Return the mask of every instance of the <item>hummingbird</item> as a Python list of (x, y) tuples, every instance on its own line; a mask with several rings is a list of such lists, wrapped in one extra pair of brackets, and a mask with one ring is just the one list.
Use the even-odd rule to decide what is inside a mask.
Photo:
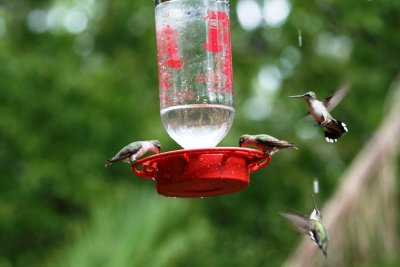
[(122, 148), (115, 156), (110, 159), (106, 160), (106, 162), (105, 167), (106, 167), (116, 162), (122, 161), (123, 162), (131, 163), (131, 164), (135, 162), (137, 158), (139, 158), (148, 152), (151, 152), (160, 153), (161, 149), (161, 145), (159, 141), (155, 140), (151, 140), (149, 141), (139, 141), (133, 142)]
[(328, 234), (326, 229), (322, 221), (322, 216), (320, 211), (318, 209), (314, 197), (312, 197), (314, 208), (312, 212), (308, 218), (308, 216), (294, 213), (280, 213), (283, 217), (289, 220), (296, 228), (296, 229), (305, 234), (309, 234), (312, 240), (322, 251), (324, 256), (327, 257), (328, 238)]
[(284, 140), (280, 140), (276, 138), (269, 135), (264, 134), (254, 135), (246, 135), (248, 134), (240, 136), (239, 145), (241, 147), (253, 146), (256, 147), (261, 150), (265, 153), (267, 153), (272, 156), (275, 153), (281, 149), (287, 148), (291, 148), (298, 149), (295, 145)]
[(322, 101), (318, 100), (315, 93), (311, 91), (301, 95), (289, 96), (291, 98), (304, 98), (307, 104), (309, 111), (306, 115), (310, 114), (319, 126), (323, 127), (326, 141), (330, 143), (337, 142), (338, 138), (340, 137), (348, 131), (347, 127), (345, 123), (335, 119), (332, 116), (329, 112), (341, 101), (346, 94), (349, 88), (349, 85), (345, 85), (333, 94)]

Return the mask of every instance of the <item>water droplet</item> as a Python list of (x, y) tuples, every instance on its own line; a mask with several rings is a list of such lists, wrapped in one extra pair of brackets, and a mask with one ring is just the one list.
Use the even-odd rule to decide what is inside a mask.
[(298, 41), (299, 47), (302, 47), (302, 35), (301, 30), (298, 30)]
[(314, 193), (317, 194), (319, 193), (319, 182), (317, 178), (314, 178), (313, 185)]

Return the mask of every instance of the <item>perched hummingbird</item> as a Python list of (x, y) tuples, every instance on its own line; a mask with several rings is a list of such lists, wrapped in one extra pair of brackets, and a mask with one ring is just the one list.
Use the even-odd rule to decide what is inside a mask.
[(149, 141), (141, 141), (133, 142), (129, 144), (120, 150), (115, 156), (110, 159), (107, 160), (105, 166), (106, 167), (116, 162), (123, 161), (121, 162), (133, 163), (137, 160), (136, 159), (151, 151), (156, 153), (160, 153), (161, 149), (161, 145), (159, 141), (155, 140), (151, 140)]
[(304, 98), (307, 104), (309, 111), (306, 115), (310, 113), (313, 118), (318, 124), (318, 125), (323, 127), (326, 139), (326, 141), (332, 143), (337, 141), (339, 137), (348, 131), (346, 124), (333, 118), (329, 112), (341, 101), (346, 94), (349, 88), (349, 85), (344, 85), (341, 89), (337, 90), (334, 94), (321, 101), (318, 100), (315, 93), (311, 91), (306, 93), (302, 95), (288, 96), (291, 98)]
[(327, 256), (328, 238), (328, 234), (326, 229), (322, 221), (322, 216), (316, 205), (314, 197), (312, 197), (314, 206), (314, 209), (309, 217), (303, 215), (292, 213), (281, 213), (281, 215), (290, 221), (296, 228), (296, 229), (305, 234), (309, 234), (314, 243), (321, 249), (325, 257)]
[(265, 153), (267, 153), (272, 156), (275, 153), (281, 149), (287, 148), (291, 148), (298, 149), (295, 145), (284, 140), (280, 140), (269, 135), (264, 134), (261, 134), (257, 135), (243, 135), (240, 137), (239, 144), (240, 147), (254, 146), (261, 150)]

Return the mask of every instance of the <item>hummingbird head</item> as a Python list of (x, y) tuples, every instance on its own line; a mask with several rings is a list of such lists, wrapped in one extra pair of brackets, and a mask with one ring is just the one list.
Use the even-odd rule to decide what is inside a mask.
[(322, 220), (322, 215), (320, 211), (318, 210), (314, 196), (312, 196), (313, 203), (314, 207), (314, 209), (310, 216), (310, 219), (318, 220)]
[(304, 99), (309, 100), (315, 100), (316, 98), (316, 94), (314, 92), (310, 91), (310, 92), (305, 93), (303, 96)]
[(315, 100), (316, 98), (316, 94), (314, 92), (310, 91), (304, 94), (300, 95), (289, 96), (289, 98), (303, 98), (307, 101), (308, 100)]
[(242, 147), (247, 142), (250, 137), (250, 135), (245, 134), (247, 135), (242, 135), (239, 140), (239, 146)]
[(310, 219), (318, 220), (322, 220), (322, 216), (321, 212), (317, 209), (314, 208), (314, 209), (311, 214), (310, 217)]
[(158, 151), (159, 154), (161, 151), (161, 143), (157, 140), (153, 140), (151, 141), (154, 146)]

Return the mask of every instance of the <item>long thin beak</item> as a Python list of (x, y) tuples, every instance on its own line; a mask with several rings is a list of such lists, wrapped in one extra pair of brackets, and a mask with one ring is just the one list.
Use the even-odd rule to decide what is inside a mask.
[(312, 198), (313, 204), (315, 209), (318, 210), (315, 199), (315, 198), (312, 194)]
[(305, 96), (303, 95), (296, 95), (292, 96), (287, 96), (290, 98), (302, 98)]

